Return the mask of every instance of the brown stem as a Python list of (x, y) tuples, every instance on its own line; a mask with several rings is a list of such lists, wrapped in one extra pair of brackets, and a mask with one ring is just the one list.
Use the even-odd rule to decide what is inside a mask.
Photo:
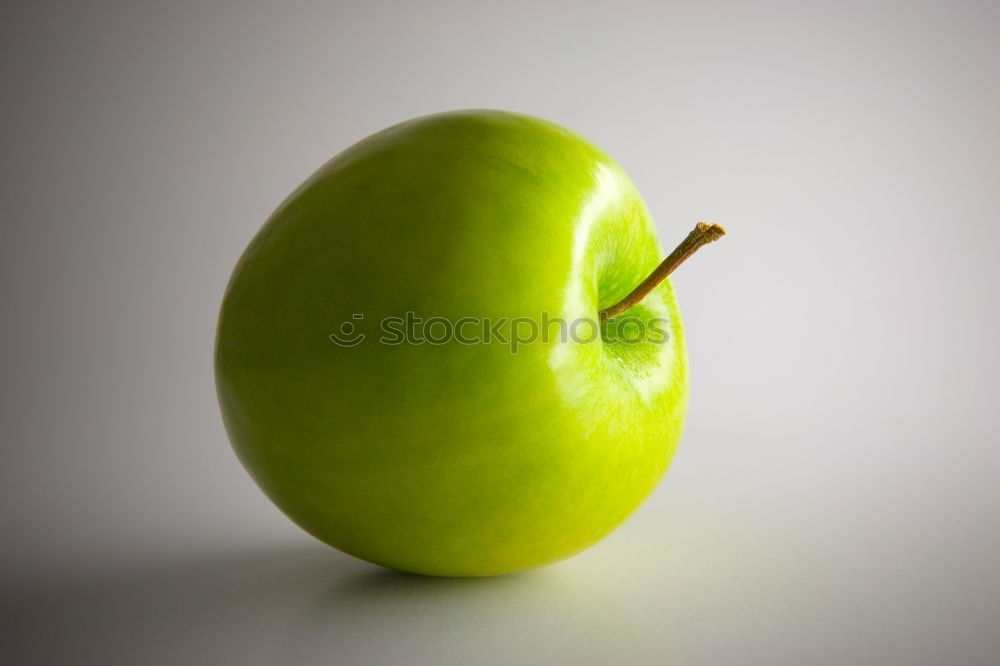
[(661, 262), (658, 267), (623, 299), (610, 307), (600, 311), (599, 315), (602, 322), (613, 318), (625, 312), (640, 302), (661, 282), (701, 247), (720, 238), (726, 233), (724, 228), (717, 224), (699, 222), (683, 241)]

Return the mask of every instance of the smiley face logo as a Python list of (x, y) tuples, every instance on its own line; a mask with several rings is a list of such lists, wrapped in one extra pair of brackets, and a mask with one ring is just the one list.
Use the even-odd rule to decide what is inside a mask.
[[(351, 321), (343, 321), (339, 327), (339, 331), (329, 334), (329, 339), (339, 346), (348, 348), (356, 346), (365, 340), (365, 335), (357, 331), (355, 324)], [(364, 314), (353, 314), (352, 320), (364, 320)]]

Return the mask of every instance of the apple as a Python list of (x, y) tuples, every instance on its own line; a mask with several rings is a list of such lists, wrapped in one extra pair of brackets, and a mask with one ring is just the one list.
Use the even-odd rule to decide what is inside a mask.
[(699, 246), (721, 235), (721, 228), (702, 224), (663, 262), (656, 229), (638, 190), (620, 166), (588, 141), (553, 123), (524, 115), (492, 110), (466, 110), (417, 118), (369, 136), (322, 166), (277, 208), (239, 259), (223, 298), (215, 348), (217, 389), (227, 433), (240, 460), (269, 498), (296, 523), (331, 546), (370, 562), (409, 572), (443, 576), (489, 576), (524, 570), (563, 559), (601, 540), (633, 512), (661, 480), (679, 442), (689, 397), (683, 325), (670, 282), (664, 276)]

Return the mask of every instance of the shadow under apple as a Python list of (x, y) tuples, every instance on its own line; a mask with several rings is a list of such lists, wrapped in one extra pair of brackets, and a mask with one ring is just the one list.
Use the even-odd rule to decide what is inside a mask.
[(209, 557), (112, 576), (80, 580), (46, 590), (21, 589), (5, 595), (0, 604), (0, 661), (7, 664), (150, 664), (238, 663), (243, 664), (371, 664), (467, 663), (480, 661), (610, 663), (627, 656), (636, 636), (627, 601), (606, 576), (568, 563), (510, 576), (480, 579), (446, 579), (410, 575), (383, 569), (341, 554), (318, 543), (305, 543), (255, 552)]

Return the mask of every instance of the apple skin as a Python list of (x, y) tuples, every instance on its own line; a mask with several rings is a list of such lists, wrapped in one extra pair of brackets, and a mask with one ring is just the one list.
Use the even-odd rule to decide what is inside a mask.
[[(362, 140), (324, 165), (280, 205), (249, 245), (234, 270), (222, 304), (215, 351), (217, 389), (226, 428), (239, 459), (270, 499), (298, 525), (327, 544), (370, 562), (405, 571), (437, 576), (489, 576), (529, 569), (557, 561), (593, 545), (625, 520), (653, 490), (670, 462), (680, 438), (687, 404), (687, 367), (681, 318), (668, 280), (627, 313), (645, 322), (667, 318), (668, 343), (561, 340), (556, 325), (548, 341), (522, 345), (514, 355), (506, 343), (381, 344), (379, 321), (411, 312), (420, 317), (538, 318), (597, 319), (598, 311), (622, 298), (657, 266), (663, 255), (651, 217), (633, 182), (612, 159), (581, 137), (542, 119), (500, 111), (469, 110), (431, 115), (399, 124)], [(367, 338), (352, 348), (334, 344), (329, 337), (344, 322), (354, 322)]]

